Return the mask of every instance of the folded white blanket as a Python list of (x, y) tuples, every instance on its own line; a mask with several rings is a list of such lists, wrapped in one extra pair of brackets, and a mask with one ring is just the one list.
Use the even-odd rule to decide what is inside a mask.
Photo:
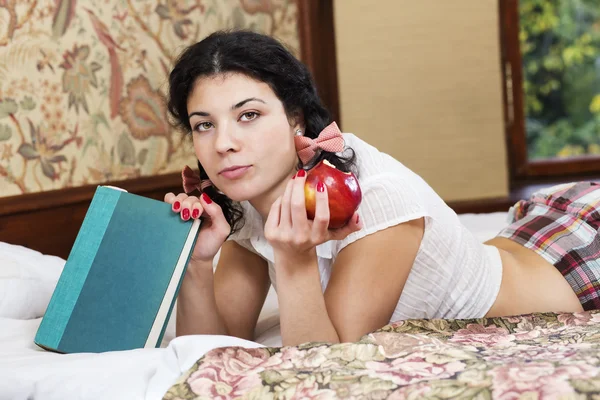
[(173, 383), (203, 355), (212, 349), (227, 346), (262, 347), (260, 344), (228, 336), (195, 335), (174, 338), (166, 348), (123, 351), (102, 353), (58, 354), (45, 351), (33, 344), (33, 338), (41, 319), (19, 320), (0, 317), (0, 399), (23, 400), (33, 399), (40, 400), (87, 400), (142, 399), (151, 400), (160, 399)]

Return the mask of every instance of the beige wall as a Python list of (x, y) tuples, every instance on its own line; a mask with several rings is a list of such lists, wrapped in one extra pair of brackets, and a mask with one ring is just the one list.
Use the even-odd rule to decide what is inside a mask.
[(334, 0), (334, 6), (342, 130), (355, 134), (397, 158), (424, 178), (446, 201), (501, 197), (508, 194), (508, 183), (503, 124), (497, 0), (379, 0), (370, 2), (354, 0)]

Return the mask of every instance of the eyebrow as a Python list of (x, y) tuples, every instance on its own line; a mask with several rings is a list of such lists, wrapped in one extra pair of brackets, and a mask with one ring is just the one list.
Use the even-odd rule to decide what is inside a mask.
[[(257, 101), (266, 104), (266, 102), (258, 98), (253, 97), (241, 101), (231, 107), (231, 111), (237, 109), (241, 107), (247, 103), (253, 101)], [(189, 118), (190, 118), (195, 115), (206, 117), (210, 116), (210, 113), (209, 113), (202, 111), (196, 111), (189, 114)]]

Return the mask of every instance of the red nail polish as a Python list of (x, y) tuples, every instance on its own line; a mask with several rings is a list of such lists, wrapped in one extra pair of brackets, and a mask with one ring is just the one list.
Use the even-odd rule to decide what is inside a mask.
[(190, 217), (190, 213), (189, 208), (188, 210), (187, 208), (182, 211), (182, 218), (187, 221)]
[(322, 193), (323, 191), (324, 193), (325, 188), (323, 182), (318, 182), (316, 187), (317, 191)]
[(304, 177), (306, 175), (306, 171), (304, 169), (300, 169), (297, 174), (298, 177)]
[(198, 218), (199, 214), (199, 210), (198, 209), (194, 209), (192, 212), (192, 218), (194, 218), (194, 219)]
[(210, 204), (212, 203), (212, 201), (209, 196), (205, 193), (202, 193), (202, 197), (205, 202), (205, 203)]
[(179, 201), (175, 201), (173, 204), (173, 210), (175, 211), (179, 211), (179, 210), (181, 206), (181, 205)]
[(293, 174), (291, 178), (292, 180), (295, 179), (296, 175), (297, 174), (295, 174), (294, 175)]

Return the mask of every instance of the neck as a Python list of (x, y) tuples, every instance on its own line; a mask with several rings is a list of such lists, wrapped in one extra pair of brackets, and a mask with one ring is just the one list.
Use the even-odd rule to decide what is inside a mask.
[(277, 199), (278, 197), (282, 196), (285, 191), (288, 181), (296, 172), (295, 168), (287, 177), (287, 179), (284, 179), (269, 190), (261, 195), (249, 201), (253, 208), (255, 208), (260, 215), (262, 219), (263, 223), (266, 222), (268, 216), (272, 205)]

